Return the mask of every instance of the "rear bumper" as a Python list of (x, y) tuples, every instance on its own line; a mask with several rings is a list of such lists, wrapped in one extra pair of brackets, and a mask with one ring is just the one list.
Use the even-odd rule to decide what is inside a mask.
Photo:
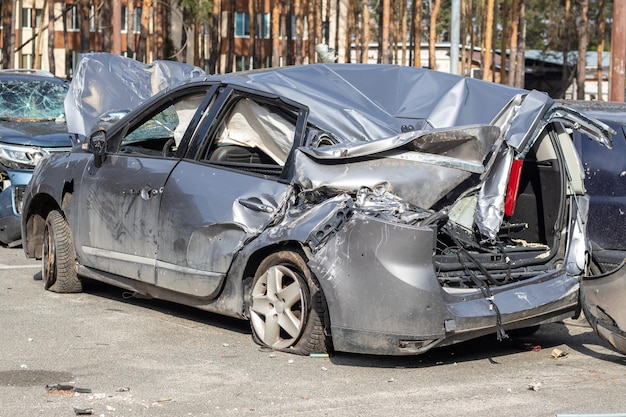
[(437, 278), (432, 259), (434, 232), (430, 227), (414, 227), (387, 222), (355, 213), (341, 230), (331, 237), (314, 255), (309, 264), (319, 281), (327, 301), (334, 349), (340, 351), (387, 355), (407, 355), (423, 353), (430, 348), (460, 342), (503, 330), (528, 327), (573, 316), (579, 305), (580, 275), (578, 268), (546, 270), (526, 279), (490, 288), (491, 297), (476, 288), (458, 289), (442, 287)]

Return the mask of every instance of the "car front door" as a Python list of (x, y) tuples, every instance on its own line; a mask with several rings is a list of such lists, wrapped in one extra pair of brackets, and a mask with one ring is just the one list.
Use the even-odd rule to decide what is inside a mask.
[(151, 106), (139, 115), (131, 113), (127, 125), (113, 132), (107, 143), (107, 153), (99, 160), (93, 157), (82, 180), (80, 191), (82, 196), (79, 200), (78, 229), (81, 245), (77, 249), (82, 263), (87, 266), (114, 274), (150, 283), (154, 282), (156, 257), (159, 233), (158, 216), (163, 191), (167, 178), (178, 162), (175, 150), (197, 125), (199, 108), (205, 108), (208, 101), (207, 87), (184, 92), (173, 98), (169, 96)]
[(204, 298), (213, 298), (219, 293), (224, 279), (236, 254), (244, 245), (263, 231), (281, 211), (290, 192), (289, 184), (283, 180), (293, 146), (299, 142), (306, 115), (304, 110), (276, 98), (258, 96), (227, 88), (216, 102), (213, 115), (206, 119), (206, 132), (197, 138), (199, 145), (191, 149), (191, 158), (182, 160), (173, 170), (165, 185), (159, 217), (160, 231), (157, 266), (157, 286)]

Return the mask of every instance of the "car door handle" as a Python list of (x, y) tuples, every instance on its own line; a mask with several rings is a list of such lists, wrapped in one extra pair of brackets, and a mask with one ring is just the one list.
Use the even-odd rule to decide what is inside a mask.
[(268, 213), (274, 213), (274, 208), (263, 203), (257, 198), (251, 198), (249, 199), (237, 199), (238, 203), (247, 208), (256, 211)]

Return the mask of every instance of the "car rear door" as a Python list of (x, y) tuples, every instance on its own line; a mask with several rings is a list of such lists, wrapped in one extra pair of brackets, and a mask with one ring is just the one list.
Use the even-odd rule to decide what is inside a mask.
[(200, 129), (196, 142), (188, 151), (188, 157), (180, 162), (173, 170), (165, 185), (161, 203), (156, 285), (202, 298), (211, 298), (216, 296), (236, 254), (244, 245), (263, 231), (281, 212), (290, 193), (290, 185), (284, 180), (294, 144), (300, 143), (307, 112), (295, 104), (286, 102), (276, 97), (266, 96), (228, 87), (224, 90)]

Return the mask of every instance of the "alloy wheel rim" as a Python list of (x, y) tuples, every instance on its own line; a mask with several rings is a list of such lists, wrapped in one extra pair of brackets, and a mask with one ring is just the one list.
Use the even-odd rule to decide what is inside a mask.
[(300, 336), (306, 319), (306, 301), (301, 283), (301, 279), (296, 272), (284, 265), (277, 265), (270, 268), (258, 278), (252, 290), (251, 323), (256, 334), (263, 343), (276, 349), (283, 349), (294, 345)]

